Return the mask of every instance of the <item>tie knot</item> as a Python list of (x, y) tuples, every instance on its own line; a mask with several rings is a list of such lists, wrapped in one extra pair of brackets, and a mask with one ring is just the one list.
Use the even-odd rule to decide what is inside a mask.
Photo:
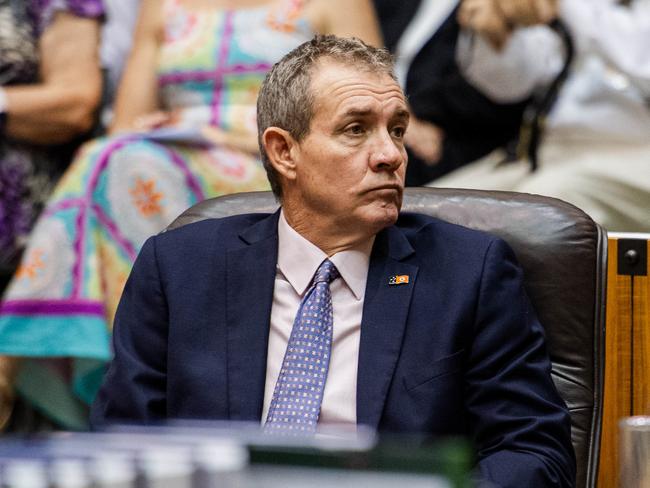
[(331, 282), (339, 276), (339, 273), (336, 267), (329, 259), (325, 259), (321, 264), (317, 270), (313, 282), (315, 283), (313, 284), (322, 282), (329, 283)]

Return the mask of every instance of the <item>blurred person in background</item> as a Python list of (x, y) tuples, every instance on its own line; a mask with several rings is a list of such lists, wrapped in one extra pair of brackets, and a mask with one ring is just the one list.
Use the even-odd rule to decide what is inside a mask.
[[(282, 55), (319, 32), (359, 37), (376, 46), (382, 42), (370, 0), (241, 0), (235, 9), (228, 0), (142, 0), (131, 54), (120, 82), (110, 136), (85, 146), (56, 189), (34, 231), (18, 271), (8, 289), (0, 309), (0, 354), (32, 358), (22, 361), (15, 383), (20, 394), (61, 427), (80, 430), (87, 426), (87, 406), (93, 398), (111, 354), (110, 343), (111, 323), (125, 282), (135, 258), (145, 238), (160, 231), (187, 207), (206, 198), (233, 192), (269, 189), (269, 185), (258, 152), (255, 103), (264, 75)], [(68, 358), (53, 366), (49, 358)]]
[[(101, 0), (0, 0), (0, 292), (4, 289), (16, 267), (30, 231), (58, 179), (63, 173), (80, 143), (87, 138), (96, 121), (96, 111), (100, 101), (102, 84), (98, 55), (100, 22), (104, 12)], [(6, 423), (13, 397), (11, 383), (15, 370), (15, 362), (0, 358), (0, 426)]]
[(140, 0), (103, 0), (105, 12), (105, 20), (102, 26), (100, 49), (100, 58), (102, 66), (105, 71), (105, 85), (101, 119), (102, 127), (109, 127), (113, 116), (113, 105), (125, 63), (129, 55), (133, 39), (133, 34), (138, 15)]
[(458, 55), (466, 77), (489, 97), (497, 102), (517, 102), (545, 89), (561, 69), (566, 52), (560, 38), (546, 24), (558, 18), (566, 25), (575, 49), (575, 56), (567, 77), (547, 118), (538, 151), (538, 168), (534, 172), (526, 159), (502, 164), (503, 157), (495, 154), (430, 183), (434, 186), (512, 190), (553, 196), (572, 203), (581, 208), (610, 231), (650, 231), (650, 50), (650, 0), (634, 0), (625, 5), (609, 0), (463, 0), (458, 19), (467, 32), (461, 42)]
[(32, 0), (28, 1), (0, 0), (0, 291), (15, 269), (30, 229), (51, 191), (52, 187), (71, 160), (73, 152), (93, 126), (101, 92), (101, 77), (98, 58), (99, 20), (103, 13), (101, 0), (68, 2), (64, 0)]
[(528, 102), (526, 98), (501, 103), (490, 99), (464, 77), (456, 62), (456, 51), (460, 28), (457, 18), (459, 4), (458, 0), (407, 0), (400, 2), (389, 0), (374, 0), (386, 45), (396, 56), (396, 73), (409, 100), (412, 116), (405, 142), (410, 156), (405, 183), (409, 186), (422, 185), (506, 145), (517, 137), (523, 112)]

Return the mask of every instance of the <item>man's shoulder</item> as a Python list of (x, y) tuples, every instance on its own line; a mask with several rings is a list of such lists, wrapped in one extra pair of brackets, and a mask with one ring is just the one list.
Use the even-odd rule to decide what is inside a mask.
[(206, 230), (218, 228), (224, 229), (243, 230), (252, 225), (268, 217), (273, 214), (267, 213), (245, 213), (216, 218), (207, 218), (186, 224), (168, 231), (163, 231), (160, 235), (188, 234), (200, 232), (205, 232)]
[[(158, 247), (165, 247), (177, 248), (182, 245), (186, 250), (195, 248), (202, 249), (207, 243), (216, 244), (223, 248), (227, 248), (243, 243), (240, 237), (243, 233), (257, 224), (269, 218), (273, 214), (263, 213), (248, 213), (219, 218), (211, 218), (187, 224), (177, 228), (160, 233), (155, 238)], [(269, 229), (274, 229), (273, 225), (269, 225)]]

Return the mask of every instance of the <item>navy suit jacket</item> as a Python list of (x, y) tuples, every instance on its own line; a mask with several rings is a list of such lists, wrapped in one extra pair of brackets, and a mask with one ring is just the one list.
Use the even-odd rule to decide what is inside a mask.
[[(524, 292), (521, 270), (510, 248), (498, 238), (421, 215), (402, 213), (397, 224), (378, 233), (371, 256), (363, 312), (358, 365), (357, 422), (384, 431), (469, 436), (475, 444), (482, 476), (500, 485), (522, 487), (572, 486), (575, 468), (569, 415), (552, 382), (543, 331)], [(121, 420), (149, 423), (166, 418), (188, 418), (260, 421), (264, 394), (268, 336), (278, 250), (277, 213), (243, 215), (199, 222), (150, 238), (144, 245), (129, 277), (117, 312), (113, 336), (115, 356), (91, 411), (92, 425)], [(390, 275), (409, 275), (409, 284), (389, 285)]]

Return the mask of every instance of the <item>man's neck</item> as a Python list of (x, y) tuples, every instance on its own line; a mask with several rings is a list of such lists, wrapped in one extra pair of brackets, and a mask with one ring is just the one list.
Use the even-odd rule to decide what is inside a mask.
[(336, 222), (329, 222), (319, 219), (311, 218), (306, 212), (296, 211), (290, 207), (283, 206), (283, 210), (284, 216), (287, 222), (296, 232), (319, 248), (329, 257), (339, 252), (359, 247), (374, 237), (376, 232), (365, 232), (361, 229), (356, 229), (352, 232), (340, 228)]

